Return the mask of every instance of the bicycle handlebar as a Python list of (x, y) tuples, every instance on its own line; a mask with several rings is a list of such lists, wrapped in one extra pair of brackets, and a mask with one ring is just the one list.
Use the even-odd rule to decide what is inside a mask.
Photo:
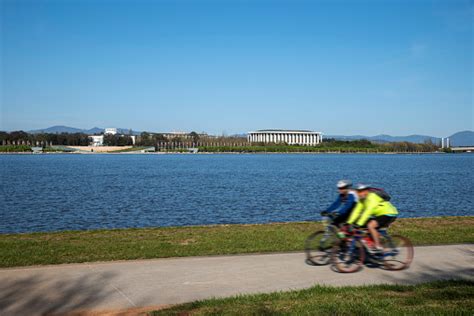
[(337, 217), (338, 214), (337, 214), (333, 212), (329, 212), (323, 211), (319, 213), (321, 214), (320, 215), (323, 217), (328, 217), (332, 219), (335, 219), (333, 218)]
[(357, 228), (359, 229), (354, 229), (351, 231), (346, 230), (348, 229), (341, 229), (340, 231), (344, 233), (347, 236), (361, 236), (368, 233), (368, 229), (364, 228)]

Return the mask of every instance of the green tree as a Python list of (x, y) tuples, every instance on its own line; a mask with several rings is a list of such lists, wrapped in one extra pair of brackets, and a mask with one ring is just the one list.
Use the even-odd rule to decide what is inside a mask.
[(200, 138), (198, 134), (194, 131), (193, 130), (190, 134), (191, 137), (193, 142), (196, 143), (198, 142)]
[(106, 135), (104, 135), (104, 137), (103, 144), (107, 146), (115, 146), (117, 145), (117, 141), (114, 135), (108, 134)]

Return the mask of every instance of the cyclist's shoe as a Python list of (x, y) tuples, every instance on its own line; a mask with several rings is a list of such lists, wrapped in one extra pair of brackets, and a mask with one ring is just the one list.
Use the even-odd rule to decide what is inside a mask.
[(368, 248), (368, 252), (373, 255), (382, 255), (383, 253), (383, 247), (370, 247), (372, 248)]

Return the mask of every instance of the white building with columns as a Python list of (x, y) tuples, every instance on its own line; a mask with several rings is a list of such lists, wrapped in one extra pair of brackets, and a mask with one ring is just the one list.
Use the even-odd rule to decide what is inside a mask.
[(248, 141), (252, 143), (258, 142), (263, 143), (284, 143), (292, 145), (317, 145), (322, 143), (322, 133), (306, 130), (256, 130), (248, 133)]

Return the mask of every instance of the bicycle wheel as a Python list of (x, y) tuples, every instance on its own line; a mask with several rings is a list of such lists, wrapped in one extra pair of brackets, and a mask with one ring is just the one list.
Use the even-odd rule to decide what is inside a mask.
[(327, 231), (318, 231), (312, 234), (306, 239), (305, 244), (305, 250), (307, 261), (307, 263), (314, 265), (325, 265), (329, 263), (331, 251), (337, 239), (334, 229), (331, 229)]
[(409, 267), (413, 259), (414, 254), (414, 250), (411, 242), (408, 238), (398, 235), (394, 235), (390, 236), (383, 237), (382, 243), (384, 250), (383, 259), (383, 263), (384, 267), (388, 270), (401, 270), (405, 269)]
[(356, 272), (361, 269), (365, 259), (365, 253), (364, 246), (358, 240), (354, 242), (351, 240), (342, 240), (339, 244), (335, 245), (332, 250), (331, 260), (333, 265), (338, 272), (345, 273), (351, 273)]

